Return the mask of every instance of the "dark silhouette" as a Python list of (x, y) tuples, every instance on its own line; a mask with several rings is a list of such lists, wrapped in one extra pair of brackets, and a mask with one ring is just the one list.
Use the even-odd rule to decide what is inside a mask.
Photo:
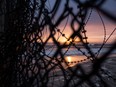
[[(85, 27), (89, 18), (87, 15), (90, 9), (97, 9), (102, 14), (114, 22), (116, 22), (116, 17), (114, 16), (106, 10), (104, 10), (100, 7), (105, 3), (105, 0), (87, 0), (80, 2), (83, 0), (66, 0), (64, 6), (61, 10), (61, 14), (57, 13), (63, 0), (55, 0), (52, 7), (48, 8), (45, 4), (50, 3), (49, 0), (0, 0), (0, 87), (110, 87), (114, 87), (115, 82), (116, 78), (108, 69), (102, 67), (107, 66), (107, 62), (110, 61), (108, 58), (112, 51), (116, 49), (116, 39), (112, 44), (111, 48), (105, 53), (101, 56), (99, 56), (99, 53), (107, 42), (105, 39), (98, 52), (94, 54), (90, 47), (88, 40), (87, 42), (87, 37)], [(71, 46), (78, 50), (84, 57), (85, 55), (86, 59), (79, 61), (74, 61), (78, 62), (76, 66), (67, 68), (64, 68), (69, 65), (65, 60), (65, 56), (66, 52), (64, 53), (61, 51), (65, 48), (69, 49)], [(70, 23), (70, 27), (73, 32), (69, 39), (65, 34), (57, 27), (65, 20), (71, 15)], [(71, 43), (67, 44), (65, 43), (63, 44), (59, 43), (55, 36), (56, 33), (59, 33), (63, 37), (67, 39)], [(53, 47), (53, 55), (46, 54), (46, 50), (48, 50)], [(74, 3), (78, 8), (73, 8), (68, 5), (70, 5), (70, 1)], [(79, 37), (81, 45), (76, 43), (74, 38)], [(52, 47), (48, 45), (50, 39), (52, 39), (53, 43)], [(79, 25), (78, 29), (75, 29), (74, 24), (75, 22)], [(82, 47), (87, 50), (87, 53), (83, 52)], [(92, 66), (90, 68), (86, 67), (88, 65)], [(47, 35), (47, 39), (43, 38)], [(89, 62), (82, 63), (87, 60)], [(112, 33), (116, 30), (114, 29)], [(55, 51), (53, 46), (55, 46)]]

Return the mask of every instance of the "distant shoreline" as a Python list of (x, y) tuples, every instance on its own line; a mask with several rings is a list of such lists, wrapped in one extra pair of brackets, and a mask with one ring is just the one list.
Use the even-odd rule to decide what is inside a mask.
[[(91, 48), (99, 48), (103, 45), (101, 44), (89, 44), (88, 46)], [(102, 46), (105, 48), (109, 48), (113, 45), (111, 44), (106, 44)], [(53, 44), (48, 44), (44, 47), (57, 47)], [(85, 46), (81, 44), (76, 44), (77, 47), (84, 48)], [(74, 46), (71, 46), (72, 49)], [(67, 45), (67, 47), (68, 47), (68, 46)]]

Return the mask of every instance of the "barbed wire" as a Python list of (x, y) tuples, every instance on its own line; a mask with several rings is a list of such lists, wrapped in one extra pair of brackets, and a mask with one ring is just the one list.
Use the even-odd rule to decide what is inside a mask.
[[(105, 16), (114, 22), (116, 22), (116, 17), (112, 14), (102, 9), (102, 5), (107, 1), (105, 0), (89, 0), (85, 1), (77, 0), (70, 1), (72, 0), (61, 1), (63, 0), (56, 0), (52, 2), (48, 0), (11, 0), (13, 1), (7, 0), (0, 0), (0, 39), (1, 37), (0, 44), (0, 56), (1, 54), (0, 63), (0, 87), (111, 87), (115, 87), (115, 78), (107, 69), (101, 68), (107, 63), (109, 56), (112, 52), (116, 50), (116, 41), (112, 42), (112, 46), (103, 55), (99, 55), (102, 50), (104, 46), (113, 34), (115, 32), (116, 28), (112, 31), (108, 38), (106, 38), (106, 27), (103, 19), (101, 15)], [(94, 53), (88, 40), (87, 31), (86, 27), (91, 17), (93, 9), (96, 9), (102, 23), (104, 32), (104, 37), (103, 42), (98, 50)], [(67, 61), (66, 57), (71, 49), (74, 49), (75, 54), (77, 60), (71, 61)], [(71, 35), (67, 37), (64, 31), (69, 24), (71, 32), (72, 31)], [(59, 39), (63, 37), (66, 39), (66, 42), (60, 44)], [(86, 58), (78, 60), (79, 53)], [(71, 3), (77, 7), (70, 7)], [(59, 27), (65, 22), (62, 29)], [(111, 84), (107, 82), (112, 78)], [(75, 27), (75, 22), (78, 26), (78, 28)], [(49, 46), (50, 40), (52, 42)], [(80, 41), (76, 41), (77, 38)], [(62, 2), (64, 4), (62, 7)], [(74, 66), (70, 66), (70, 64), (73, 65)]]

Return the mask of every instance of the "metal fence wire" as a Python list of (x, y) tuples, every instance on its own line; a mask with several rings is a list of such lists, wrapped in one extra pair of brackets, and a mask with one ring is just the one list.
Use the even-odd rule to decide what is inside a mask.
[[(116, 38), (112, 43), (110, 49), (106, 51), (103, 55), (99, 55), (104, 46), (110, 38), (116, 29), (112, 29), (112, 32), (107, 39), (106, 36), (106, 30), (102, 16), (107, 17), (112, 22), (116, 23), (116, 17), (113, 13), (106, 11), (108, 10), (101, 7), (105, 4), (106, 0), (49, 0), (0, 0), (0, 87), (115, 87), (116, 83), (116, 70), (115, 72), (116, 65), (116, 61), (115, 56), (110, 58), (109, 57), (114, 50), (116, 50)], [(93, 9), (97, 11), (104, 27), (104, 38), (103, 42), (96, 53), (93, 52), (89, 43), (87, 33), (88, 32), (85, 28), (90, 18)], [(85, 58), (77, 61), (67, 62), (66, 57), (67, 53), (72, 48), (76, 49), (75, 54), (77, 54), (77, 60), (78, 58), (78, 53), (82, 54)], [(64, 32), (69, 24), (71, 32), (71, 34), (68, 38)], [(60, 37), (66, 38), (66, 42), (62, 43), (58, 42)], [(75, 63), (75, 66), (69, 68), (69, 65)], [(79, 26), (75, 28), (75, 24)], [(62, 30), (60, 26), (64, 26)], [(80, 41), (75, 41), (78, 39)], [(64, 5), (61, 4), (64, 3)], [(51, 40), (51, 45), (50, 43)]]

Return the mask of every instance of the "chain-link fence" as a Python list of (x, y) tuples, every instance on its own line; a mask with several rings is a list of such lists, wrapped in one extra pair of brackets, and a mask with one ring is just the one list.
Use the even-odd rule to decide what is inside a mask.
[[(106, 0), (66, 0), (8, 0), (0, 0), (0, 58), (0, 87), (115, 87), (116, 83), (115, 84), (116, 79), (115, 70), (116, 65), (115, 60), (116, 62), (115, 56), (116, 58), (115, 52), (113, 57), (109, 58), (112, 52), (116, 50), (116, 38), (112, 43), (109, 50), (108, 48), (101, 56), (100, 53), (114, 32), (115, 32), (116, 28), (112, 30), (111, 34), (106, 39), (106, 30), (102, 16), (109, 18), (112, 22), (116, 23), (116, 16), (106, 10), (102, 9), (102, 7), (106, 1)], [(98, 13), (104, 27), (104, 38), (103, 43), (98, 46), (97, 52), (93, 52), (92, 47), (96, 47), (96, 45), (90, 45), (88, 39), (86, 27), (91, 15), (93, 9), (96, 9)], [(63, 30), (66, 30), (66, 26), (70, 26), (70, 30), (72, 33), (67, 37)], [(66, 56), (74, 53), (76, 61), (70, 61), (70, 59)], [(66, 41), (62, 43), (58, 42), (61, 37), (65, 38)], [(80, 54), (85, 58), (77, 59)], [(64, 26), (62, 30), (60, 26)]]

